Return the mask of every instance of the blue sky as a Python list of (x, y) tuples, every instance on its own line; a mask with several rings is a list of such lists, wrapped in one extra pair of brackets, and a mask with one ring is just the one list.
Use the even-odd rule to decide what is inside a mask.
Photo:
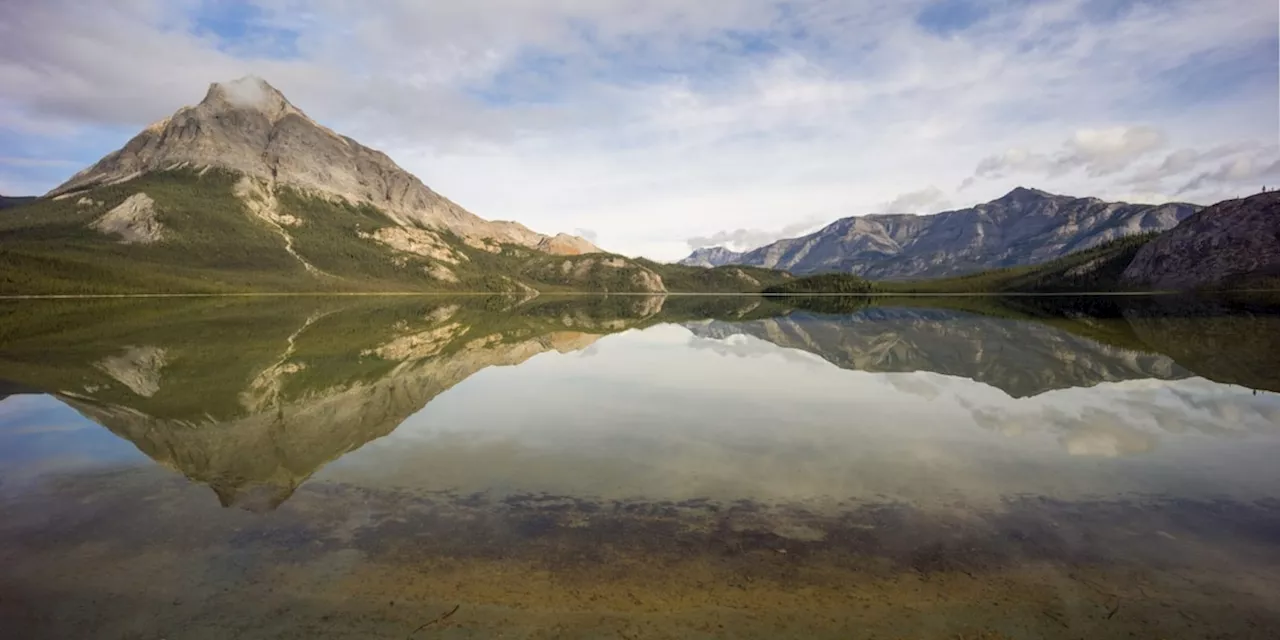
[(892, 210), (928, 213), (989, 200), (1017, 185), (1128, 201), (1215, 201), (1279, 182), (1277, 8), (1274, 0), (733, 0), (700, 4), (677, 0), (469, 0), (313, 0), (11, 0), (0, 32), (0, 193), (42, 193), (122, 144), (142, 127), (200, 99), (209, 83), (254, 74), (265, 78), (318, 121), (384, 151), (436, 189), (485, 218), (518, 220), (544, 232), (584, 230), (610, 250), (671, 260), (708, 241), (733, 242), (739, 248), (818, 227), (839, 217)]

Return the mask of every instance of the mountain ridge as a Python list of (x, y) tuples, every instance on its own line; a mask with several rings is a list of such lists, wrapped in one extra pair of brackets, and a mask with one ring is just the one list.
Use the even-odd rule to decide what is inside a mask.
[(584, 239), (566, 234), (548, 235), (535, 232), (516, 222), (484, 220), (429, 188), (382, 152), (365, 146), (314, 121), (269, 83), (253, 75), (228, 82), (212, 82), (203, 100), (195, 106), (183, 106), (170, 116), (149, 125), (122, 146), (47, 193), (46, 198), (66, 198), (100, 185), (120, 183), (150, 172), (188, 168), (224, 168), (272, 185), (284, 185), (345, 200), (353, 204), (370, 204), (382, 210), (402, 227), (447, 230), (465, 238), (515, 244), (556, 254), (571, 255), (600, 252), (599, 248)]
[(41, 197), (4, 210), (0, 225), (0, 295), (298, 292), (341, 291), (382, 292), (466, 291), (519, 293), (566, 291), (651, 293), (686, 292), (752, 292), (791, 276), (780, 272), (739, 267), (709, 271), (618, 256), (570, 234), (541, 235), (516, 222), (484, 220), (435, 192), (382, 153), (318, 124), (265, 81), (253, 77), (211, 85), (204, 99), (146, 127), (125, 144)]
[(948, 277), (994, 268), (1042, 263), (1128, 235), (1167, 230), (1202, 208), (1181, 202), (1153, 206), (1106, 202), (1096, 198), (1064, 196), (1019, 186), (1000, 198), (968, 208), (925, 215), (905, 213), (870, 214), (839, 219), (811, 234), (782, 240), (742, 253), (703, 247), (678, 263), (690, 266), (720, 266), (734, 264), (780, 269), (799, 274), (830, 272), (849, 273), (871, 279), (890, 280)]
[(1165, 289), (1184, 289), (1238, 287), (1271, 287), (1280, 282), (1280, 192), (1271, 191), (1216, 204), (1197, 213), (1142, 247), (1121, 275), (1121, 281), (1128, 285)]

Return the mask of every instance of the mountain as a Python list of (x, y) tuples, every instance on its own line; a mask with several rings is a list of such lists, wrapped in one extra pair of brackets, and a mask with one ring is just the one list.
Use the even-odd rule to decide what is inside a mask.
[(846, 274), (822, 274), (799, 278), (765, 289), (765, 293), (818, 292), (839, 291), (841, 286), (848, 290), (859, 283), (878, 293), (1087, 293), (1124, 291), (1134, 289), (1120, 280), (1122, 273), (1142, 247), (1159, 235), (1154, 231), (1120, 238), (1040, 264), (984, 270), (958, 276), (925, 280), (885, 281), (868, 283), (857, 276)]
[(1169, 229), (1200, 209), (1190, 204), (1140, 205), (1104, 202), (1095, 198), (1075, 198), (1019, 187), (998, 200), (966, 209), (929, 215), (903, 214), (875, 214), (841, 219), (814, 233), (798, 238), (781, 240), (742, 254), (703, 252), (682, 260), (680, 264), (740, 264), (786, 270), (798, 274), (829, 272), (849, 273), (873, 280), (895, 280), (949, 277), (994, 268), (1042, 263), (1128, 235)]
[(182, 107), (170, 117), (150, 125), (123, 146), (51, 191), (46, 197), (68, 197), (96, 186), (126, 181), (147, 173), (183, 168), (228, 170), (245, 177), (237, 187), (248, 193), (268, 193), (276, 186), (290, 186), (309, 193), (325, 194), (353, 204), (372, 204), (405, 230), (428, 229), (450, 231), (464, 238), (525, 246), (557, 254), (573, 255), (600, 251), (585, 239), (562, 234), (550, 238), (514, 222), (484, 220), (436, 193), (383, 154), (319, 125), (291, 103), (278, 90), (259, 78), (250, 77), (211, 85), (204, 99), (194, 107)]
[[(784, 306), (803, 299), (779, 301), (747, 296), (396, 296), (298, 296), (268, 297), (216, 296), (187, 298), (0, 301), (0, 396), (46, 393), (133, 444), (151, 459), (210, 487), (224, 506), (273, 509), (324, 465), (387, 434), (446, 391), (486, 368), (517, 365), (542, 352), (580, 352), (605, 335), (667, 323), (679, 324), (717, 350), (734, 346), (720, 341), (738, 334), (813, 353), (841, 368), (880, 373), (924, 371), (971, 379), (1023, 398), (1052, 390), (1128, 380), (1202, 378), (1280, 391), (1280, 373), (1272, 364), (1280, 342), (1280, 316), (1275, 305), (1161, 296), (1125, 297), (933, 297), (857, 299), (858, 308), (826, 314)], [(816, 303), (849, 302), (851, 298), (819, 297)]]
[(1013, 397), (1029, 397), (1057, 389), (1094, 386), (1106, 382), (1140, 379), (1178, 379), (1190, 376), (1169, 357), (1138, 352), (1094, 341), (1050, 325), (944, 309), (871, 307), (852, 314), (832, 315), (798, 312), (787, 316), (742, 322), (717, 321), (685, 324), (698, 337), (721, 339), (737, 334), (749, 335), (782, 347), (808, 351), (841, 368), (880, 373), (929, 372), (962, 377), (996, 387)]
[(1205, 288), (1271, 287), (1280, 282), (1280, 192), (1267, 192), (1247, 198), (1222, 202), (1197, 213), (1142, 247), (1122, 274), (1122, 281), (1129, 285), (1162, 290), (1179, 290)]
[(605, 335), (668, 320), (681, 321), (711, 313), (718, 317), (751, 317), (761, 301), (749, 298), (617, 296), (581, 297), (355, 297), (306, 296), (260, 299), (225, 297), (150, 300), (29, 301), (9, 304), (0, 318), (0, 396), (45, 392), (129, 442), (156, 461), (210, 487), (223, 505), (270, 510), (286, 500), (301, 483), (330, 461), (388, 434), (438, 396), (484, 368), (517, 365), (542, 352), (579, 352)]
[(212, 85), (202, 101), (146, 128), (129, 142), (36, 201), (8, 209), (0, 219), (0, 294), (69, 294), (358, 291), (585, 291), (659, 293), (673, 290), (748, 292), (785, 278), (786, 274), (742, 268), (708, 274), (680, 265), (660, 265), (605, 253), (580, 237), (538, 234), (515, 222), (486, 221), (436, 193), (381, 153), (317, 124), (263, 80), (250, 78)]
[(744, 254), (740, 252), (736, 252), (726, 248), (717, 246), (695, 249), (690, 255), (679, 262), (681, 265), (709, 268), (720, 266), (736, 264), (741, 260)]
[(1013, 397), (1033, 396), (1050, 390), (1134, 379), (1176, 379), (1195, 377), (1262, 390), (1280, 391), (1280, 372), (1272, 363), (1280, 345), (1280, 298), (1255, 294), (1230, 296), (979, 296), (891, 297), (797, 296), (772, 300), (792, 312), (684, 324), (698, 337), (721, 339), (736, 334), (750, 335), (783, 347), (808, 351), (842, 368), (873, 372), (925, 371), (963, 377), (997, 387)]
[(36, 200), (36, 197), (26, 196), (19, 197), (13, 196), (6, 196), (0, 195), (0, 209), (4, 209), (27, 204)]

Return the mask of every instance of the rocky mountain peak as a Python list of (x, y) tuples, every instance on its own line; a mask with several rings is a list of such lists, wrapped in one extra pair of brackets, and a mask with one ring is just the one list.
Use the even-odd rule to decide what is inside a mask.
[(131, 180), (148, 173), (174, 170), (214, 168), (237, 173), (274, 189), (280, 185), (356, 204), (370, 204), (400, 226), (411, 229), (448, 231), (464, 238), (525, 246), (551, 253), (575, 255), (600, 251), (592, 243), (573, 235), (548, 236), (534, 232), (518, 223), (484, 220), (435, 192), (380, 151), (366, 147), (311, 120), (272, 85), (259, 77), (251, 76), (211, 84), (203, 100), (194, 107), (180, 107), (172, 116), (148, 126), (125, 145), (48, 193), (48, 197), (62, 197), (100, 186)]
[(994, 202), (1022, 202), (1038, 200), (1054, 196), (1046, 191), (1033, 188), (1018, 186)]
[(727, 264), (741, 257), (741, 253), (732, 250), (724, 246), (713, 246), (699, 248), (693, 251), (691, 255), (679, 263), (690, 266), (711, 267)]

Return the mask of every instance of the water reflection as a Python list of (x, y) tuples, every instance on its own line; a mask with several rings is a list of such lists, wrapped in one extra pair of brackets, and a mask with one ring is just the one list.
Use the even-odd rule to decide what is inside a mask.
[[(1279, 566), (1280, 400), (1276, 395), (1279, 316), (1258, 302), (1162, 298), (1040, 299), (473, 298), (44, 302), (7, 305), (0, 336), (0, 491), (6, 522), (0, 618), (37, 637), (77, 636), (106, 619), (117, 636), (190, 629), (190, 637), (391, 636), (407, 634), (431, 608), (467, 604), (449, 633), (522, 637), (846, 636), (855, 627), (893, 637), (954, 637), (959, 634), (1199, 637), (1210, 631), (1241, 638), (1280, 620), (1277, 586), (1262, 570)], [(148, 623), (127, 612), (154, 609), (154, 602), (124, 603), (104, 614), (103, 593), (137, 597), (149, 579), (186, 603)], [(1160, 603), (1176, 602), (1191, 618), (1165, 621)], [(245, 622), (232, 628), (217, 620), (231, 612)]]

